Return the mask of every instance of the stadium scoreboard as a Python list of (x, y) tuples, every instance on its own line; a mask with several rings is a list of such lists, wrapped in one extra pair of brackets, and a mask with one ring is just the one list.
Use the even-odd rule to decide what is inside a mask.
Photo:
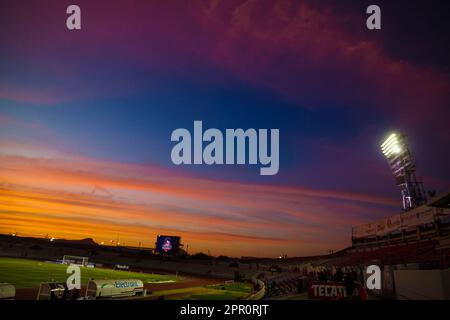
[(156, 251), (162, 254), (166, 254), (175, 253), (177, 252), (180, 246), (181, 238), (180, 236), (160, 235), (158, 235), (156, 241)]

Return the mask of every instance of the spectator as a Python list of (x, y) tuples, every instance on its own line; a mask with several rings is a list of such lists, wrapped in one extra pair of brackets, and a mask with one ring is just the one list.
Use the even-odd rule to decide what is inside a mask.
[(337, 282), (342, 282), (343, 278), (343, 273), (341, 268), (339, 267), (336, 272), (333, 280)]
[(354, 286), (354, 282), (352, 276), (350, 272), (347, 272), (344, 277), (344, 284), (347, 297), (347, 299), (352, 299)]
[(362, 270), (359, 266), (357, 269), (357, 276), (356, 281), (360, 283), (364, 286), (364, 281), (363, 281), (364, 279)]
[(318, 276), (318, 280), (322, 282), (323, 282), (327, 281), (325, 272), (324, 271), (320, 271)]

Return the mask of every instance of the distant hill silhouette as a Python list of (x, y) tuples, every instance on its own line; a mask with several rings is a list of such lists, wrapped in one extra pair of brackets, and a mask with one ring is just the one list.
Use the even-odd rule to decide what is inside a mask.
[(58, 239), (55, 240), (55, 242), (72, 244), (76, 244), (94, 246), (99, 245), (91, 238), (84, 238), (86, 239), (76, 240)]

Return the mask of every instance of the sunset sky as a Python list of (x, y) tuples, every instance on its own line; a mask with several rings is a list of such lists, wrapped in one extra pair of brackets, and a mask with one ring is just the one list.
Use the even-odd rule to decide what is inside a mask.
[[(73, 239), (92, 238), (98, 242), (114, 239), (131, 246), (154, 246), (157, 234), (180, 235), (191, 252), (209, 251), (213, 255), (249, 256), (310, 255), (341, 249), (350, 244), (351, 227), (396, 213), (401, 209), (400, 195), (388, 166), (379, 148), (382, 141), (393, 129), (407, 133), (417, 162), (418, 174), (428, 190), (447, 191), (450, 187), (450, 81), (448, 1), (376, 1), (382, 10), (382, 30), (366, 30), (366, 7), (374, 1), (301, 1), (297, 0), (275, 1), (124, 1), (38, 1), (2, 0), (0, 4), (0, 233)], [(178, 127), (192, 130), (194, 120), (202, 120), (204, 128), (278, 128), (280, 132), (280, 170), (276, 176), (259, 176), (259, 165), (209, 166), (175, 166), (171, 161), (171, 132)], [(82, 31), (69, 31), (66, 27), (66, 7), (78, 3), (82, 12)]]

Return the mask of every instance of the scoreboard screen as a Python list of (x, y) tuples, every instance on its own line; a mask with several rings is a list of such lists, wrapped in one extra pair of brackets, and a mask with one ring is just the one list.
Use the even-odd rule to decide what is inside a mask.
[(177, 252), (179, 248), (180, 244), (181, 237), (177, 236), (175, 236), (157, 235), (156, 246), (156, 251), (160, 253), (170, 253)]

